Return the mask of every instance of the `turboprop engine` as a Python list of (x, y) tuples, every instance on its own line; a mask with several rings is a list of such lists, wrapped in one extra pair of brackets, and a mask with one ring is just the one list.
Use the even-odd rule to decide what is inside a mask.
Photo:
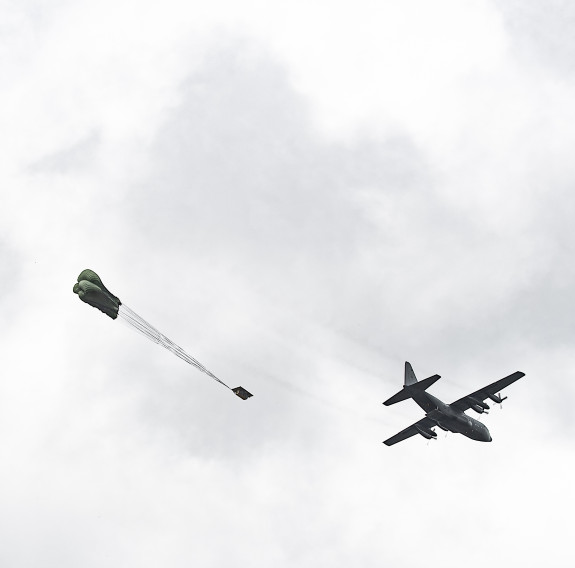
[(485, 412), (486, 414), (488, 409), (489, 411), (490, 406), (483, 401), (472, 397), (467, 397), (468, 402), (469, 400), (470, 408), (472, 409), (476, 412), (480, 414), (481, 414)]
[(493, 394), (488, 394), (488, 397), (494, 402), (498, 404), (500, 404), (505, 400), (509, 397), (501, 397), (501, 394), (497, 395)]
[(429, 440), (437, 437), (437, 433), (430, 429), (422, 427), (416, 424), (415, 423), (415, 427), (420, 435)]

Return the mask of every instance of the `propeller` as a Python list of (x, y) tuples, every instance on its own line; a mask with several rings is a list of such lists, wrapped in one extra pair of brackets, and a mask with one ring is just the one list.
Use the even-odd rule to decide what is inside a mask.
[[(429, 446), (430, 441), (435, 440), (437, 440), (437, 436), (435, 436), (433, 437), (428, 439), (427, 442), (427, 446)], [(432, 431), (435, 433), (435, 427), (432, 427), (431, 430)]]
[(508, 398), (506, 397), (502, 397), (500, 392), (496, 395), (492, 394), (488, 394), (488, 397), (494, 402), (500, 405), (500, 408), (502, 408), (502, 402)]

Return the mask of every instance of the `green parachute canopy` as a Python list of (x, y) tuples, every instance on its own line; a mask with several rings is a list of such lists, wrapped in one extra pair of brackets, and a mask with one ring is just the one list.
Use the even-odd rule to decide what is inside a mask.
[(118, 317), (119, 306), (121, 305), (120, 299), (111, 293), (105, 286), (97, 274), (93, 270), (86, 269), (81, 272), (73, 288), (73, 292), (77, 294), (82, 301), (98, 309), (113, 319)]
[(246, 400), (253, 395), (241, 386), (232, 389), (190, 355), (123, 303), (105, 287), (98, 275), (92, 270), (86, 269), (81, 272), (72, 290), (84, 302), (96, 308), (113, 319), (119, 317), (131, 326), (154, 342), (165, 348), (189, 364), (195, 367), (236, 394), (239, 398)]

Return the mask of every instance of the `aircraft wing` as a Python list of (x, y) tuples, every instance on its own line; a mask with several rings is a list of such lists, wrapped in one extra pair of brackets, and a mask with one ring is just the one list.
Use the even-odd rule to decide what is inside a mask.
[(427, 430), (437, 425), (433, 421), (426, 417), (406, 428), (397, 434), (384, 441), (384, 445), (390, 446), (406, 439), (415, 435), (419, 433), (418, 427)]
[(483, 402), (492, 395), (497, 395), (501, 390), (523, 377), (526, 374), (518, 371), (468, 395), (452, 403), (450, 406), (454, 407), (462, 411), (464, 411), (470, 408), (479, 401)]

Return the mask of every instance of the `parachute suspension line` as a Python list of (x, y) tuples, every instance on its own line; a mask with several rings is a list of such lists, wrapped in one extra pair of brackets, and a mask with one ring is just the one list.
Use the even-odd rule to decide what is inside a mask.
[(186, 352), (179, 346), (146, 321), (129, 307), (122, 303), (119, 307), (118, 315), (131, 326), (154, 342), (165, 348), (189, 364), (195, 367), (207, 375), (227, 388), (233, 390), (198, 361)]
[(138, 315), (129, 308), (126, 307), (126, 318), (122, 318), (143, 333), (156, 343), (161, 345), (175, 354), (185, 361), (194, 366), (219, 382), (222, 382), (200, 363), (188, 354), (181, 348)]

